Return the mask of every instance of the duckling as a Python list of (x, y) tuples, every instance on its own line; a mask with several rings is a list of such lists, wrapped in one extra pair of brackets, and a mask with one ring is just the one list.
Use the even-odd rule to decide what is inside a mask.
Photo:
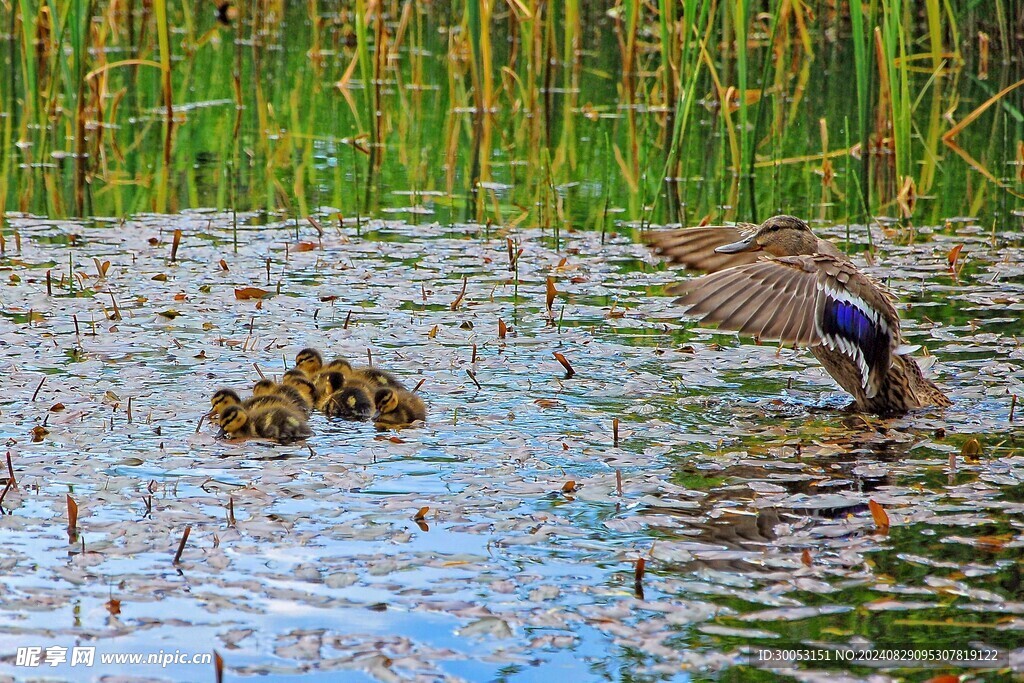
[(287, 398), (273, 393), (250, 397), (244, 400), (241, 399), (237, 392), (229, 388), (221, 388), (216, 391), (210, 399), (212, 407), (210, 414), (221, 418), (225, 410), (230, 406), (239, 406), (247, 410), (276, 404), (290, 406), (291, 402)]
[(322, 366), (322, 371), (339, 371), (347, 374), (353, 367), (349, 361), (343, 357), (336, 357)]
[(313, 408), (313, 403), (301, 392), (292, 386), (278, 383), (264, 379), (256, 383), (253, 388), (253, 397), (274, 396), (281, 398), (302, 411), (307, 414)]
[(327, 400), (331, 395), (340, 390), (347, 384), (345, 377), (341, 372), (333, 371), (322, 371), (315, 376), (314, 383), (320, 397), (317, 407), (322, 410)]
[(325, 402), (322, 408), (327, 417), (337, 417), (348, 420), (368, 420), (374, 413), (374, 404), (370, 394), (363, 385), (356, 384), (344, 386), (331, 394)]
[(323, 356), (319, 351), (313, 348), (305, 348), (298, 353), (295, 360), (295, 368), (305, 374), (307, 378), (312, 378), (323, 368)]
[(323, 366), (323, 371), (334, 370), (342, 373), (348, 382), (356, 382), (367, 385), (374, 390), (380, 387), (391, 387), (405, 390), (406, 388), (393, 373), (374, 367), (355, 367), (344, 358), (338, 357)]
[(293, 389), (298, 392), (309, 406), (314, 407), (320, 403), (321, 399), (321, 393), (313, 382), (301, 371), (294, 368), (285, 372), (282, 377), (282, 385)]
[(354, 367), (345, 357), (337, 357), (326, 363), (318, 350), (311, 348), (305, 348), (297, 354), (295, 368), (304, 373), (317, 384), (322, 394), (327, 395), (336, 391), (337, 386), (330, 392), (325, 390), (318, 378), (328, 372), (340, 372), (348, 384), (364, 384), (370, 393), (382, 386), (405, 390), (407, 388), (391, 373), (374, 367)]
[(385, 387), (377, 389), (374, 395), (374, 402), (377, 412), (374, 421), (375, 427), (381, 430), (388, 429), (400, 429), (418, 421), (426, 421), (426, 407), (423, 401), (413, 393), (400, 389)]
[(241, 405), (242, 401), (239, 395), (233, 389), (227, 388), (219, 388), (212, 396), (210, 400), (212, 408), (209, 414), (221, 417), (229, 406)]
[(362, 378), (374, 388), (387, 387), (404, 391), (408, 389), (391, 373), (387, 371), (372, 367), (353, 369), (353, 373)]
[(222, 414), (221, 419), (222, 431), (231, 438), (257, 437), (271, 439), (283, 444), (306, 438), (312, 434), (304, 415), (295, 408), (277, 404), (248, 410), (238, 405), (227, 406)]

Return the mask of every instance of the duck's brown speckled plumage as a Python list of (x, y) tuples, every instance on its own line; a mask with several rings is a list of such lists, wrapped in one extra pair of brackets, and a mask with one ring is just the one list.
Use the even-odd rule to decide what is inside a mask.
[(703, 320), (716, 323), (722, 328), (788, 344), (808, 346), (827, 372), (854, 397), (857, 409), (878, 414), (898, 414), (926, 406), (945, 406), (951, 403), (936, 385), (926, 378), (903, 344), (899, 319), (890, 294), (877, 282), (857, 270), (835, 246), (814, 236), (805, 222), (792, 216), (777, 216), (756, 227), (683, 229), (653, 233), (649, 241), (656, 252), (689, 268), (708, 270), (711, 274), (676, 285), (672, 291), (682, 295), (678, 301)]

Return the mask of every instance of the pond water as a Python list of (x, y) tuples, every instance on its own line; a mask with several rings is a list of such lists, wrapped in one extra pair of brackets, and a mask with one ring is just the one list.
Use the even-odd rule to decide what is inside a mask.
[[(961, 221), (915, 234), (874, 229), (873, 243), (884, 248), (859, 264), (899, 293), (906, 336), (938, 359), (932, 371), (954, 401), (951, 408), (886, 420), (840, 412), (846, 399), (806, 352), (755, 345), (683, 320), (664, 289), (683, 275), (658, 264), (632, 233), (561, 232), (557, 246), (551, 232), (481, 225), (339, 220), (324, 210), (322, 238), (307, 224), (260, 215), (200, 211), (78, 221), (11, 216), (0, 291), (1, 431), (17, 483), (3, 497), (0, 521), (0, 677), (209, 679), (211, 664), (134, 665), (98, 662), (109, 653), (220, 653), (230, 677), (302, 680), (768, 680), (776, 675), (750, 666), (751, 646), (985, 647), (1000, 652), (999, 669), (804, 662), (791, 675), (800, 680), (874, 675), (876, 680), (925, 680), (946, 672), (987, 680), (1010, 679), (1007, 662), (1022, 666), (1024, 446), (1024, 389), (1022, 234)], [(426, 427), (381, 434), (368, 425), (312, 419), (314, 437), (295, 445), (222, 441), (202, 418), (213, 390), (282, 373), (305, 345), (375, 363), (417, 384), (430, 412)], [(17, 667), (17, 648), (95, 646), (95, 667)], [(873, 521), (869, 500), (884, 506), (892, 525), (885, 533)], [(947, 253), (963, 243), (959, 276), (949, 273)], [(68, 534), (67, 496), (79, 507), (77, 532)], [(262, 301), (235, 298), (243, 286), (268, 290)], [(960, 455), (971, 438), (981, 443), (978, 458)], [(545, 300), (548, 277), (558, 290), (549, 313)], [(562, 353), (576, 373), (569, 379), (553, 353)], [(183, 231), (175, 261), (170, 258), (174, 230)], [(642, 557), (647, 573), (637, 585), (633, 569)], [(191, 528), (179, 561), (173, 562), (185, 529)], [(846, 230), (826, 227), (822, 232), (841, 241)]]

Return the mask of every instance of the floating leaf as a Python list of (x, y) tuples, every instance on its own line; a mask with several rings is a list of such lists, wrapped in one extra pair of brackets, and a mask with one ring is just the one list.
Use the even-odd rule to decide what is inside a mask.
[(41, 425), (37, 425), (31, 430), (32, 438), (32, 442), (40, 442), (50, 433), (48, 429)]
[(237, 300), (262, 299), (271, 295), (269, 291), (254, 287), (245, 287), (243, 288), (237, 288), (233, 291)]
[(888, 531), (890, 524), (888, 515), (882, 505), (873, 500), (869, 500), (869, 508), (876, 526), (882, 532)]
[(158, 312), (158, 315), (172, 320), (181, 315), (181, 313), (174, 309), (166, 309), (166, 310)]
[(154, 281), (164, 282), (168, 280), (168, 276), (165, 274), (161, 273), (156, 275), (155, 275), (150, 279)]
[(956, 245), (948, 252), (947, 256), (947, 260), (948, 264), (951, 269), (955, 269), (956, 264), (958, 260), (960, 254), (965, 244), (961, 243)]

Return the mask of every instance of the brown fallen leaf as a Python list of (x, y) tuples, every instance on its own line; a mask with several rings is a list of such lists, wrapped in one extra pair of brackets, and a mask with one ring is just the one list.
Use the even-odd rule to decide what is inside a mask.
[(152, 277), (151, 280), (155, 281), (164, 282), (168, 280), (168, 276), (165, 274), (161, 273)]
[(888, 515), (882, 505), (873, 500), (869, 500), (869, 508), (877, 528), (881, 531), (886, 532), (888, 531), (890, 524)]
[(429, 506), (424, 506), (419, 509), (414, 517), (414, 521), (420, 521), (424, 520), (426, 516), (430, 509)]
[(954, 246), (947, 254), (947, 262), (950, 269), (954, 270), (964, 245), (963, 242)]
[(172, 320), (181, 315), (181, 313), (174, 309), (168, 309), (157, 313), (161, 316)]
[(554, 280), (551, 276), (546, 279), (546, 308), (549, 313), (551, 312), (554, 300), (558, 292), (555, 287)]
[(295, 245), (294, 251), (299, 252), (307, 252), (316, 250), (318, 245), (311, 242), (303, 241)]
[(561, 491), (564, 493), (574, 493), (577, 489), (575, 480), (569, 480), (562, 486)]
[(254, 287), (246, 287), (242, 288), (236, 288), (234, 292), (236, 300), (261, 299), (270, 296), (271, 293), (269, 291)]
[(33, 442), (40, 442), (50, 433), (47, 429), (41, 425), (38, 425), (31, 430)]

